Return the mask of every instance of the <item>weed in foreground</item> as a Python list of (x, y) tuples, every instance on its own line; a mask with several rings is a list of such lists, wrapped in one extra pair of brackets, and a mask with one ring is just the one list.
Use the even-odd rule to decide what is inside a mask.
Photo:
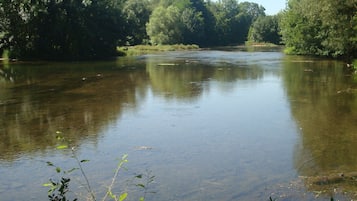
[[(75, 147), (71, 147), (71, 142), (63, 137), (62, 136), (57, 136), (57, 140), (59, 140), (60, 144), (56, 149), (62, 150), (66, 149), (66, 150), (70, 149), (71, 153), (71, 157), (75, 160), (76, 167), (68, 170), (63, 170), (59, 166), (55, 166), (52, 162), (47, 161), (47, 165), (55, 168), (56, 173), (60, 174), (60, 179), (49, 179), (49, 182), (42, 185), (49, 188), (48, 193), (48, 197), (50, 201), (71, 201), (69, 193), (70, 192), (69, 185), (71, 180), (68, 174), (74, 171), (79, 170), (85, 182), (84, 186), (89, 196), (89, 201), (97, 201), (98, 199), (95, 195), (89, 180), (86, 174), (82, 165), (84, 163), (89, 162), (89, 160), (83, 159), (82, 160), (78, 158)], [(115, 184), (120, 171), (128, 161), (127, 159), (128, 155), (123, 155), (116, 168), (110, 184), (106, 189), (105, 194), (102, 199), (98, 200), (104, 201), (108, 199), (108, 198), (115, 201), (124, 201), (128, 195), (127, 191), (120, 194), (113, 193), (113, 188)], [(145, 183), (139, 183), (135, 186), (142, 188), (144, 192), (143, 196), (138, 199), (141, 201), (145, 201), (146, 195), (149, 193), (156, 193), (148, 191), (148, 185), (154, 181), (155, 176), (152, 176), (151, 172), (148, 172), (145, 177), (146, 181)], [(143, 174), (139, 174), (134, 177), (137, 179), (141, 179), (145, 176)], [(74, 197), (73, 201), (77, 201), (78, 199)], [(57, 131), (58, 135), (62, 132)]]

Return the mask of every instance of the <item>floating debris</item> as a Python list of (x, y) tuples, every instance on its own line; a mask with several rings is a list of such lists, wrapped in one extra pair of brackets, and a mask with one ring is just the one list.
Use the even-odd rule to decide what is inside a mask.
[(145, 150), (152, 150), (153, 148), (154, 147), (144, 146), (139, 146), (135, 147), (135, 150), (140, 150), (138, 151)]

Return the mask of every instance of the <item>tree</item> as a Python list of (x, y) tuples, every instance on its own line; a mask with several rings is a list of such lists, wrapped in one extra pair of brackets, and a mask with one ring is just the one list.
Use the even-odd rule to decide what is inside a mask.
[(118, 39), (124, 37), (124, 22), (121, 14), (122, 6), (121, 1), (109, 0), (93, 1), (59, 0), (36, 0), (32, 1), (14, 0), (2, 0), (0, 5), (1, 19), (4, 24), (6, 30), (0, 41), (3, 48), (9, 49), (11, 57), (23, 59), (36, 59), (71, 60), (101, 58), (115, 55), (117, 43)]
[(150, 3), (148, 0), (127, 0), (125, 3), (123, 10), (123, 15), (125, 16), (128, 32), (125, 43), (128, 45), (136, 45), (144, 43), (146, 43), (149, 39), (148, 35), (146, 33), (146, 23), (148, 23), (151, 12)]
[(152, 44), (171, 44), (180, 43), (182, 40), (182, 25), (180, 20), (180, 16), (179, 9), (175, 6), (170, 5), (167, 9), (162, 6), (157, 7), (153, 12), (150, 17), (150, 19), (146, 26), (147, 33), (149, 36)]
[(277, 15), (273, 16), (264, 16), (258, 17), (258, 19), (254, 22), (250, 28), (249, 33), (249, 41), (258, 42), (266, 42), (275, 44), (279, 44), (281, 40), (281, 37), (279, 33), (279, 31), (280, 33), (278, 16)]
[[(204, 6), (203, 2), (197, 0), (195, 1), (186, 0), (184, 1), (169, 1), (173, 4), (167, 7), (160, 6), (155, 9), (150, 17), (149, 23), (147, 23), (147, 32), (150, 37), (151, 42), (154, 44), (171, 44), (178, 43), (191, 44), (195, 43), (200, 45), (204, 43), (206, 35), (205, 19), (203, 15), (204, 10), (203, 8)], [(167, 5), (167, 1), (160, 3), (163, 5)], [(199, 11), (198, 9), (203, 10), (203, 11)]]
[(248, 2), (244, 2), (239, 4), (239, 6), (240, 14), (236, 17), (238, 22), (239, 22), (239, 29), (235, 31), (238, 36), (237, 40), (240, 44), (248, 40), (248, 36), (249, 30), (252, 24), (260, 17), (265, 16), (265, 8), (255, 3)]
[(341, 57), (351, 58), (357, 56), (356, 25), (357, 23), (356, 18), (357, 0), (343, 0), (339, 1), (329, 0), (288, 0), (288, 8), (283, 14), (281, 22), (281, 31), (283, 38), (283, 40), (290, 52), (298, 54), (308, 54), (324, 56)]
[(239, 14), (239, 10), (238, 3), (236, 0), (222, 0), (217, 3), (212, 9), (216, 20), (215, 31), (217, 34), (216, 39), (217, 37), (217, 42), (219, 45), (223, 45), (236, 42), (235, 37), (234, 39), (235, 34), (234, 34), (232, 29), (237, 26), (239, 26), (237, 22), (236, 24), (235, 17)]
[(201, 12), (197, 12), (194, 8), (186, 8), (182, 13), (181, 17), (181, 21), (184, 27), (182, 37), (183, 35), (183, 40), (182, 42), (186, 44), (191, 44), (196, 43), (200, 44), (204, 41), (201, 39), (205, 37), (204, 24), (204, 19)]
[(244, 43), (247, 39), (249, 29), (251, 25), (255, 20), (259, 16), (265, 16), (264, 8), (255, 3), (251, 3), (247, 2), (239, 3), (235, 0), (223, 0), (216, 3), (208, 3), (209, 7), (215, 18), (215, 26), (216, 40), (216, 44), (220, 45), (239, 44)]

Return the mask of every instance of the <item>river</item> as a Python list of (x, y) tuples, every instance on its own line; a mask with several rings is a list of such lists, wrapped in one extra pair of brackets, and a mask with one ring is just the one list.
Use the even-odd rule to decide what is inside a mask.
[[(3, 63), (0, 68), (0, 201), (47, 200), (47, 187), (42, 186), (50, 180), (62, 177), (53, 167), (47, 165), (48, 160), (63, 171), (78, 167), (70, 149), (57, 149), (63, 142), (57, 139), (59, 135), (69, 142), (77, 158), (90, 161), (81, 164), (98, 201), (102, 198), (122, 156), (128, 154), (128, 161), (120, 171), (112, 192), (118, 194), (128, 192), (128, 200), (138, 200), (142, 195), (148, 201), (239, 200), (328, 200), (331, 196), (337, 199), (353, 199), (357, 190), (357, 77), (346, 70), (344, 62), (332, 60), (285, 55), (279, 50), (269, 49), (250, 51), (239, 49), (224, 50), (210, 50), (169, 52), (119, 58), (112, 61), (62, 63), (58, 62), (29, 62)], [(86, 201), (85, 181), (78, 169), (64, 176), (71, 178), (69, 197)]]

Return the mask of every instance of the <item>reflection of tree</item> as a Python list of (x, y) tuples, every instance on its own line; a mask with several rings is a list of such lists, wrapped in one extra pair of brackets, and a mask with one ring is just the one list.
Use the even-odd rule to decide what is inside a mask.
[[(166, 98), (189, 99), (194, 99), (200, 96), (202, 92), (203, 88), (201, 81), (208, 80), (210, 72), (206, 68), (206, 72), (202, 67), (198, 66), (186, 65), (181, 62), (180, 64), (176, 63), (158, 63), (157, 61), (153, 62), (149, 60), (147, 63), (147, 71), (150, 77), (151, 84), (153, 89), (154, 93), (158, 93), (163, 94)], [(162, 64), (164, 66), (158, 66)]]
[(47, 148), (52, 148), (57, 142), (55, 136), (57, 130), (62, 131), (65, 136), (76, 144), (85, 139), (91, 139), (95, 141), (101, 129), (106, 126), (110, 122), (115, 120), (122, 113), (123, 105), (130, 104), (134, 109), (141, 95), (145, 96), (144, 91), (146, 83), (146, 73), (142, 70), (133, 71), (129, 69), (122, 69), (114, 70), (119, 65), (112, 62), (91, 64), (76, 64), (63, 66), (59, 64), (52, 66), (38, 64), (33, 66), (19, 66), (15, 65), (12, 69), (16, 72), (16, 78), (13, 84), (6, 85), (1, 91), (5, 91), (0, 98), (0, 135), (1, 139), (0, 146), (0, 159), (13, 160), (20, 153), (29, 153), (43, 150)]
[[(147, 71), (149, 74), (152, 86), (155, 92), (162, 94), (167, 98), (188, 99), (194, 99), (200, 96), (204, 90), (209, 90), (209, 85), (204, 82), (211, 80), (218, 81), (217, 85), (240, 80), (258, 79), (263, 77), (264, 70), (256, 65), (246, 65), (243, 67), (229, 61), (228, 59), (222, 62), (206, 64), (197, 60), (189, 60), (193, 58), (173, 58), (169, 59), (153, 58), (149, 59), (147, 66)], [(233, 90), (234, 85), (232, 85), (229, 90)]]
[(286, 90), (290, 101), (292, 113), (298, 124), (301, 130), (301, 142), (297, 147), (295, 153), (295, 166), (300, 175), (309, 176), (333, 175), (337, 172), (346, 172), (354, 171), (357, 164), (357, 151), (356, 147), (357, 139), (357, 94), (350, 88), (352, 84), (350, 77), (347, 77), (343, 71), (342, 64), (334, 61), (308, 61), (291, 58), (285, 63), (284, 70), (284, 81)]
[(9, 65), (1, 65), (0, 63), (0, 83), (4, 83), (8, 81), (13, 81), (14, 79), (14, 73), (12, 69), (7, 67)]
[[(136, 104), (141, 102), (146, 96), (148, 87), (151, 87), (153, 92), (170, 100), (173, 99), (181, 101), (194, 100), (201, 96), (203, 92), (209, 90), (211, 84), (223, 88), (219, 90), (233, 91), (235, 83), (240, 80), (252, 80), (261, 78), (264, 74), (263, 69), (256, 65), (238, 65), (236, 60), (232, 62), (229, 57), (221, 63), (211, 62), (210, 58), (202, 62), (194, 57), (186, 58), (181, 58), (174, 56), (163, 59), (148, 56), (135, 58), (129, 57), (122, 58), (116, 61), (108, 62), (82, 63), (53, 63), (49, 64), (41, 63), (11, 64), (5, 70), (11, 73), (12, 81), (5, 79), (0, 82), (0, 139), (0, 160), (13, 160), (23, 153), (36, 153), (52, 149), (56, 143), (56, 131), (60, 131), (75, 144), (80, 144), (85, 138), (95, 141), (101, 132), (111, 121), (115, 121), (122, 113), (124, 107), (136, 109)], [(170, 64), (164, 67), (157, 64)]]
[(227, 64), (223, 64), (219, 66), (221, 67), (216, 68), (213, 77), (216, 80), (223, 82), (235, 82), (239, 80), (255, 80), (259, 79), (263, 77), (263, 69), (256, 65), (237, 66), (235, 65)]

